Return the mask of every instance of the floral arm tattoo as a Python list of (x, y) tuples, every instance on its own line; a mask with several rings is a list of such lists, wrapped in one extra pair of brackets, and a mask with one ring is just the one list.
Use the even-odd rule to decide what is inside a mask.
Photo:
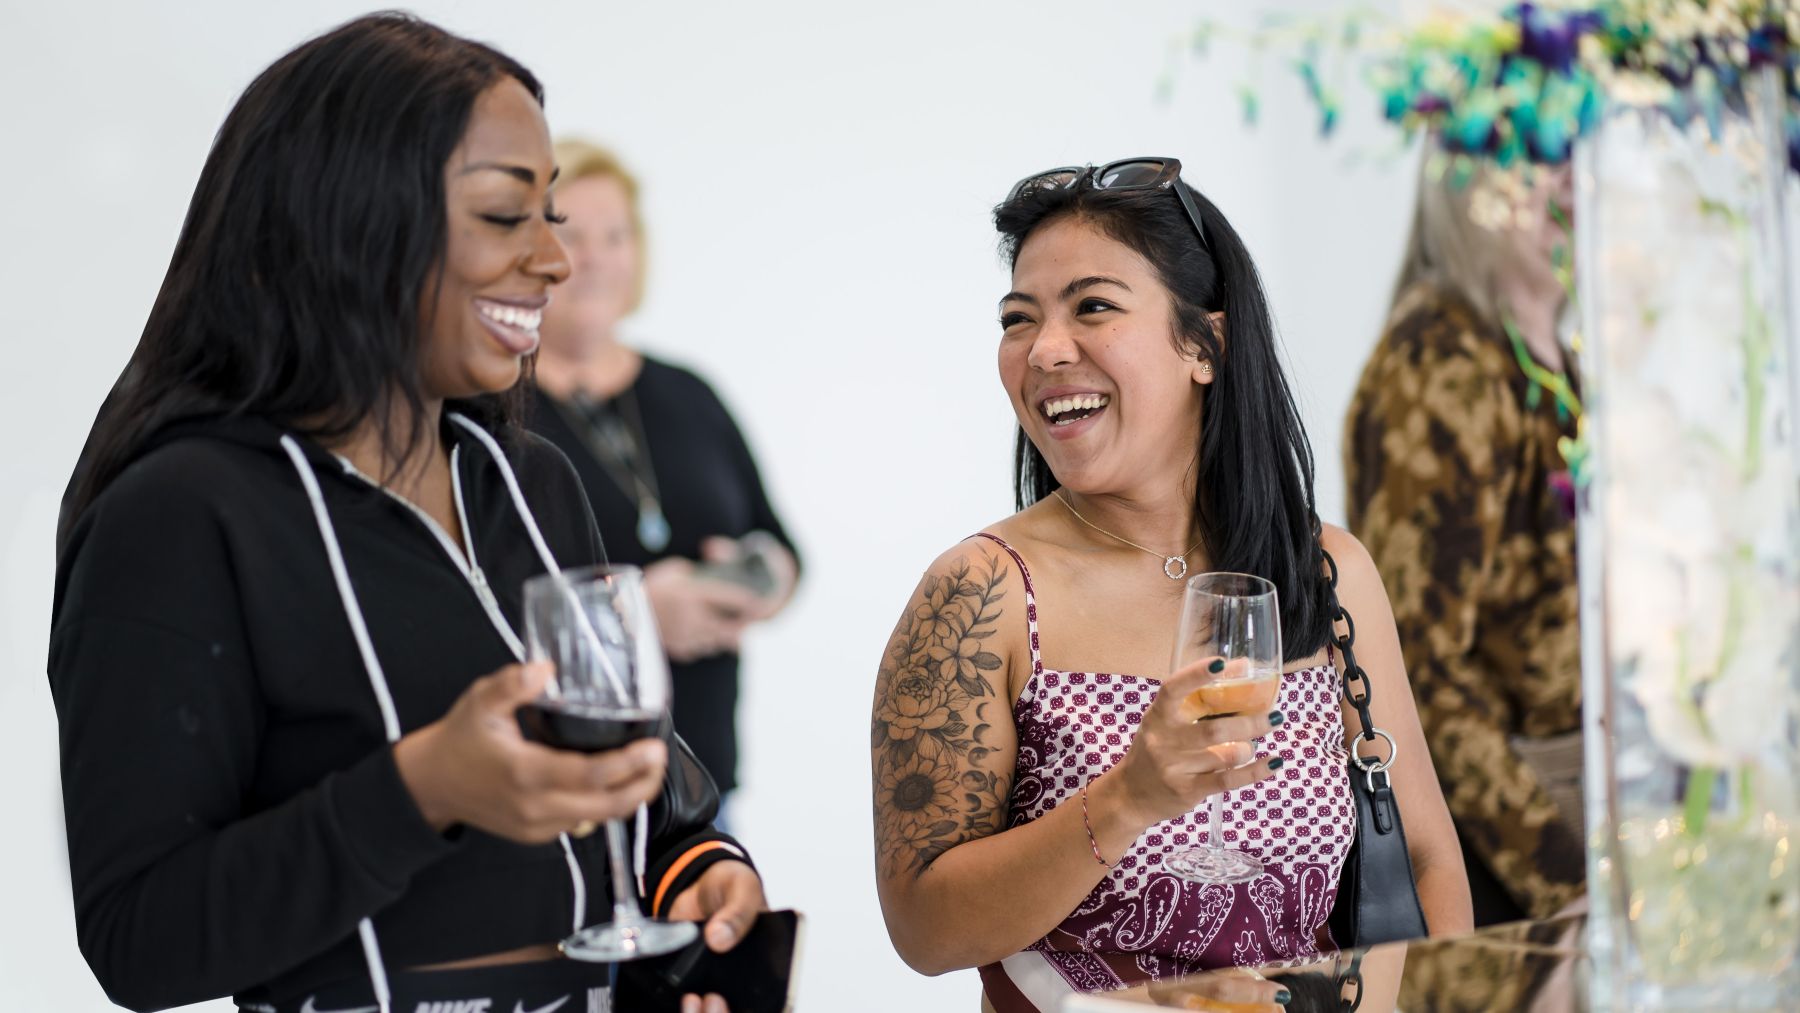
[(993, 707), (1004, 707), (987, 675), (1003, 668), (1002, 659), (983, 646), (997, 631), (1007, 569), (991, 555), (979, 571), (962, 561), (945, 574), (927, 575), (919, 591), (921, 602), (901, 618), (879, 671), (872, 728), (877, 856), (884, 875), (921, 874), (937, 857), (956, 845), (993, 833), (1003, 820), (1012, 772), (985, 768), (993, 751), (985, 739), (992, 727), (986, 721)]

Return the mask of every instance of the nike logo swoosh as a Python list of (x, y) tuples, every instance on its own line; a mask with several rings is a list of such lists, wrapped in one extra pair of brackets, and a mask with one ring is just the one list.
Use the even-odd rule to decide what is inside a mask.
[(301, 1008), (300, 1013), (379, 1013), (379, 1006), (371, 1006), (333, 1010), (322, 1010), (315, 1006), (315, 998), (309, 996)]
[(533, 1010), (525, 1010), (521, 1002), (515, 1001), (514, 1013), (553, 1013), (569, 1001), (570, 997), (566, 995), (554, 1002)]

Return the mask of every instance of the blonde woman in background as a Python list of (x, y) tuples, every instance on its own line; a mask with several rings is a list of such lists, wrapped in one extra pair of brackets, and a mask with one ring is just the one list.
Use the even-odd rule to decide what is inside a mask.
[(1427, 152), (1408, 246), (1385, 330), (1362, 375), (1347, 418), (1345, 456), (1350, 528), (1366, 544), (1388, 586), (1418, 707), (1466, 856), (1478, 925), (1553, 914), (1584, 894), (1584, 868), (1579, 791), (1580, 703), (1573, 483), (1557, 442), (1575, 434), (1579, 409), (1559, 331), (1567, 297), (1553, 264), (1567, 244), (1568, 170), (1535, 169), (1525, 176), (1491, 169), (1459, 184), (1431, 163), (1442, 156)]
[(611, 560), (645, 567), (647, 584), (673, 665), (675, 725), (726, 796), (737, 784), (736, 710), (740, 638), (748, 626), (775, 616), (790, 598), (797, 575), (796, 554), (766, 494), (748, 446), (732, 417), (709, 386), (694, 373), (645, 354), (621, 342), (618, 325), (642, 302), (645, 241), (636, 180), (613, 153), (580, 140), (557, 142), (559, 238), (569, 252), (571, 275), (544, 312), (529, 426), (563, 450), (583, 482)]

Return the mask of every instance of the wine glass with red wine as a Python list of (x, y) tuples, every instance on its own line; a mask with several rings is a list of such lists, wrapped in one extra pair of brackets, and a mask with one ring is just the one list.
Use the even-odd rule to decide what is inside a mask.
[[(602, 566), (547, 574), (527, 581), (523, 590), (528, 658), (552, 662), (557, 669), (543, 696), (518, 711), (519, 722), (528, 737), (551, 747), (593, 753), (616, 749), (656, 734), (669, 708), (671, 688), (668, 666), (640, 569), (630, 566)], [(561, 944), (570, 958), (603, 962), (621, 962), (675, 952), (697, 937), (698, 927), (688, 922), (661, 922), (646, 918), (638, 908), (624, 820), (611, 820), (605, 825), (613, 890), (613, 921), (584, 928)]]

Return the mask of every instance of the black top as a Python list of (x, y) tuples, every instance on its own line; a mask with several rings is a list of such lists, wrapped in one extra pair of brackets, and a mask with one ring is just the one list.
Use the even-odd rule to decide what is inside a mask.
[[(465, 827), (440, 836), (424, 821), (400, 778), (308, 497), (273, 425), (253, 418), (185, 425), (162, 435), (77, 519), (59, 560), (48, 665), (58, 717), (71, 870), (80, 947), (112, 1000), (135, 1009), (163, 1008), (233, 993), (243, 1002), (290, 998), (318, 984), (366, 975), (357, 922), (371, 915), (386, 965), (397, 970), (561, 939), (570, 931), (574, 889), (561, 845), (523, 846)], [(331, 454), (301, 439), (318, 480), (403, 731), (440, 719), (471, 681), (516, 660), (471, 584), (417, 514), (351, 473)], [(445, 422), (455, 444), (473, 551), (506, 620), (519, 629), (523, 581), (545, 571), (491, 455), (473, 436)], [(523, 434), (506, 452), (555, 559), (570, 568), (604, 561), (602, 546), (575, 475), (559, 451)], [(661, 882), (656, 869), (707, 837), (716, 799), (687, 751), (672, 747), (670, 775), (651, 821), (651, 889)], [(586, 881), (588, 922), (610, 918), (603, 834), (573, 842)]]
[[(617, 483), (547, 394), (538, 391), (526, 418), (529, 426), (565, 452), (582, 481), (600, 530), (615, 562), (645, 565), (670, 556), (698, 559), (703, 538), (718, 535), (737, 538), (756, 530), (768, 531), (793, 552), (793, 545), (770, 504), (749, 449), (733, 418), (710, 387), (694, 373), (645, 355), (639, 375), (630, 388), (641, 414), (653, 469), (671, 531), (670, 544), (659, 554), (650, 553), (637, 539), (637, 500)], [(735, 725), (739, 664), (737, 653), (728, 653), (672, 666), (675, 726), (724, 792), (736, 787), (737, 737)]]

